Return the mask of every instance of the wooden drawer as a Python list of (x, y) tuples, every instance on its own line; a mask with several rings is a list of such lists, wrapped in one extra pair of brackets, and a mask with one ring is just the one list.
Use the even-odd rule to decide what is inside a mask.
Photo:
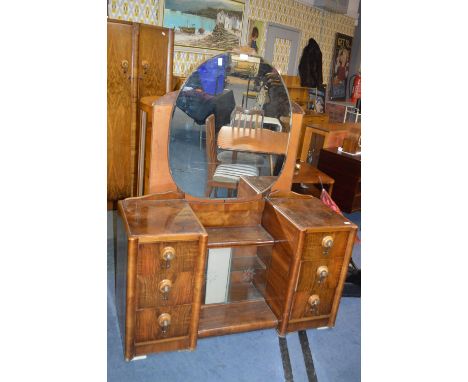
[[(350, 231), (336, 231), (334, 232), (326, 232), (310, 233), (306, 234), (302, 256), (302, 260), (319, 260), (331, 258), (344, 258), (347, 242)], [(333, 239), (333, 244), (326, 256), (324, 253), (324, 249), (322, 245), (322, 241), (327, 236), (331, 236)]]
[[(167, 339), (167, 338), (184, 336), (188, 335), (192, 306), (188, 304), (189, 305), (184, 305), (169, 307), (160, 307), (149, 309), (137, 310), (136, 315), (136, 323), (135, 342), (138, 343), (157, 340)], [(168, 313), (171, 317), (171, 323), (168, 328), (166, 335), (163, 335), (160, 325), (158, 323), (158, 317), (164, 313)]]
[[(198, 240), (193, 242), (165, 242), (140, 244), (139, 248), (137, 264), (137, 275), (143, 277), (152, 277), (161, 271), (165, 277), (168, 273), (193, 272), (197, 258), (199, 254)], [(170, 267), (166, 269), (166, 262), (161, 258), (164, 248), (171, 247), (175, 249), (175, 257), (170, 263)]]
[[(311, 318), (330, 314), (332, 308), (335, 289), (320, 288), (316, 288), (310, 292), (304, 291), (295, 293), (293, 300), (293, 304), (290, 317), (292, 319), (297, 319), (310, 317)], [(316, 312), (314, 313), (311, 308), (308, 302), (309, 297), (314, 294), (318, 295), (320, 299), (320, 303)]]
[[(334, 289), (338, 284), (343, 263), (343, 258), (339, 258), (335, 259), (326, 259), (318, 261), (302, 261), (300, 267), (299, 279), (296, 290), (301, 292), (305, 291), (310, 293), (314, 290), (327, 289)], [(318, 269), (322, 266), (326, 266), (328, 269), (328, 275), (320, 285), (319, 282)]]
[[(148, 276), (137, 275), (137, 308), (141, 309), (162, 306), (172, 306), (192, 303), (193, 297), (193, 282), (194, 280), (192, 272), (182, 272), (178, 273), (168, 271)], [(169, 293), (167, 293), (167, 299), (163, 298), (163, 294), (160, 290), (160, 283), (164, 280), (169, 280), (172, 284)]]

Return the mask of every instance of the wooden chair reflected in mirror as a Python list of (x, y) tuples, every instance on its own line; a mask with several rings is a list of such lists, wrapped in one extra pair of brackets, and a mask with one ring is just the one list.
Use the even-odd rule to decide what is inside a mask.
[(215, 196), (217, 198), (217, 188), (226, 188), (228, 191), (228, 197), (233, 196), (233, 190), (237, 190), (238, 183), (241, 176), (259, 176), (259, 171), (255, 166), (239, 163), (221, 164), (217, 158), (217, 146), (215, 128), (215, 116), (212, 114), (206, 118), (206, 146), (207, 168), (207, 181), (205, 195), (206, 197), (210, 197), (214, 188)]
[[(245, 129), (262, 129), (264, 121), (264, 114), (263, 110), (255, 109), (248, 110), (238, 106), (233, 111), (231, 119), (230, 126)], [(233, 150), (235, 151), (222, 151), (218, 153), (217, 157), (220, 162), (224, 164), (231, 164), (235, 163), (256, 166), (260, 175), (262, 172), (262, 168), (267, 168), (268, 164), (265, 156), (253, 153), (245, 152), (240, 152)]]

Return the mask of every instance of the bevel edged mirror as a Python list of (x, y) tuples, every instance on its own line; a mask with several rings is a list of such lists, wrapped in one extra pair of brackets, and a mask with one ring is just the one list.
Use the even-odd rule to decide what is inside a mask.
[(210, 58), (197, 67), (187, 78), (178, 95), (171, 118), (169, 137), (169, 163), (172, 176), (178, 187), (185, 193), (198, 198), (236, 198), (238, 185), (241, 176), (262, 187), (259, 191), (264, 192), (272, 186), (282, 170), (286, 157), (292, 120), (291, 105), (288, 92), (278, 71), (260, 57), (232, 52), (226, 52)]

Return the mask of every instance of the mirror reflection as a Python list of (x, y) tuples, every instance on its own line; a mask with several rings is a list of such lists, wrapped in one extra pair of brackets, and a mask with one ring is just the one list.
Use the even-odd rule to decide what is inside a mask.
[(262, 191), (270, 187), (281, 171), (285, 159), (291, 122), (291, 107), (288, 93), (278, 72), (260, 57), (243, 54), (225, 53), (205, 61), (188, 77), (177, 98), (171, 121), (169, 153), (171, 173), (179, 188), (188, 194), (199, 197), (224, 198), (237, 196), (239, 182), (247, 180), (250, 184), (261, 184)]

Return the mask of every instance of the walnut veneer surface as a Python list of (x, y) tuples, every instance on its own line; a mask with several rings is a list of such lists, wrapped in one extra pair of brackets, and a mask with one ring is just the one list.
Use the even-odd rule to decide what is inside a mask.
[[(315, 198), (296, 195), (292, 193), (281, 196), (242, 202), (214, 203), (176, 199), (181, 194), (173, 193), (170, 200), (153, 200), (149, 197), (133, 198), (119, 202), (120, 217), (118, 234), (116, 295), (118, 299), (118, 315), (124, 341), (125, 357), (128, 361), (137, 355), (163, 351), (195, 349), (197, 338), (275, 327), (280, 335), (299, 329), (334, 325), (345, 276), (357, 227), (342, 216), (335, 213)], [(229, 303), (204, 305), (205, 271), (208, 247), (233, 247)], [(166, 295), (160, 290), (161, 282), (171, 282), (170, 290)], [(175, 255), (170, 259), (169, 266), (163, 255), (169, 246)], [(325, 251), (322, 243), (327, 237), (333, 239), (333, 245)], [(328, 272), (324, 280), (319, 278), (318, 270), (325, 266)], [(245, 269), (254, 269), (253, 278), (245, 279)], [(161, 319), (170, 316), (170, 325), (162, 326)], [(311, 296), (319, 300), (319, 304), (310, 307)], [(164, 198), (156, 195), (153, 199)]]
[[(330, 210), (316, 198), (291, 192), (304, 112), (297, 104), (292, 103), (292, 122), (289, 137), (261, 152), (275, 152), (279, 150), (286, 155), (282, 171), (269, 190), (260, 193), (257, 188), (266, 182), (266, 178), (242, 182), (246, 195), (243, 199), (203, 199), (182, 193), (171, 174), (168, 155), (169, 132), (171, 116), (177, 93), (169, 93), (153, 103), (152, 119), (154, 126), (148, 147), (149, 151), (148, 178), (144, 185), (145, 196), (120, 201), (117, 228), (116, 289), (116, 304), (123, 344), (125, 360), (130, 360), (139, 355), (157, 352), (196, 349), (197, 338), (269, 328), (275, 328), (281, 337), (292, 331), (334, 325), (357, 227), (342, 216)], [(208, 286), (213, 276), (209, 274), (207, 263), (211, 256), (223, 256), (230, 261), (227, 276), (220, 276), (224, 287), (224, 297), (215, 299), (207, 298), (213, 290)], [(238, 135), (235, 139), (238, 150), (248, 137)], [(255, 133), (279, 137), (284, 135), (264, 130)], [(213, 305), (206, 301), (217, 301)]]
[(107, 23), (107, 173), (107, 200), (113, 202), (135, 194), (136, 189), (139, 131), (138, 127), (139, 116), (138, 101), (139, 97), (162, 95), (172, 90), (172, 67), (174, 36), (174, 30), (162, 27), (109, 19)]

